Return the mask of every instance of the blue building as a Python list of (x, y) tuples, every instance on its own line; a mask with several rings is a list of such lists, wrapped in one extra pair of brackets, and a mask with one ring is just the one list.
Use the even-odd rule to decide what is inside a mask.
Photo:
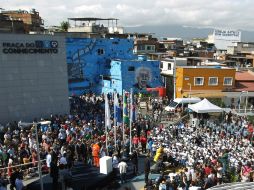
[[(89, 92), (100, 94), (103, 92), (109, 92), (116, 91), (122, 94), (122, 89), (128, 90), (133, 87), (137, 91), (142, 89), (140, 85), (145, 82), (145, 78), (147, 78), (147, 86), (152, 87), (161, 86), (159, 63), (159, 61), (146, 61), (148, 60), (138, 58), (133, 52), (133, 41), (129, 39), (121, 39), (117, 38), (113, 39), (102, 38), (98, 39), (88, 38), (66, 38), (66, 48), (68, 71), (69, 93), (78, 95)], [(134, 84), (137, 84), (139, 88), (135, 88)], [(141, 79), (136, 73), (140, 73)]]
[(145, 60), (147, 59), (143, 56), (137, 59), (133, 60), (119, 60), (121, 59), (113, 60), (111, 62), (111, 68), (110, 70), (111, 80), (104, 80), (103, 91), (104, 92), (108, 93), (116, 91), (117, 93), (122, 94), (123, 89), (124, 90), (129, 91), (132, 87), (134, 92), (138, 92), (145, 91), (147, 87), (148, 88), (160, 87), (163, 85), (160, 74), (160, 70), (159, 67), (160, 63), (159, 61), (149, 60)]

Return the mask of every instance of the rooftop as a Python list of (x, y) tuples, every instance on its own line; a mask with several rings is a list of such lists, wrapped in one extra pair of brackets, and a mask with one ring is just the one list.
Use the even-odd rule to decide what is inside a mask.
[(116, 21), (120, 19), (112, 18), (102, 18), (88, 17), (80, 17), (78, 18), (68, 18), (68, 20), (79, 21), (94, 21), (105, 20), (109, 20), (107, 21), (111, 20), (115, 20)]
[(214, 60), (214, 58), (202, 57), (186, 57), (189, 59), (202, 60)]
[(177, 68), (182, 68), (197, 69), (227, 69), (231, 70), (234, 69), (235, 71), (235, 68), (231, 68), (222, 66), (216, 66), (218, 65), (214, 66), (180, 66)]
[(253, 91), (254, 93), (254, 83), (252, 82), (237, 82), (236, 80), (235, 87), (234, 91), (240, 92), (245, 91)]
[(250, 71), (244, 70), (246, 71), (237, 71), (235, 76), (235, 80), (240, 81), (247, 81), (251, 82), (250, 81), (254, 82), (254, 74)]

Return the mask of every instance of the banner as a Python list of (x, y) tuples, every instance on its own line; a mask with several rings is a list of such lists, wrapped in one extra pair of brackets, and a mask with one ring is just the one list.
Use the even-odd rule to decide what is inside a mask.
[(129, 123), (128, 109), (127, 96), (127, 92), (124, 91), (123, 94), (123, 122), (125, 123)]

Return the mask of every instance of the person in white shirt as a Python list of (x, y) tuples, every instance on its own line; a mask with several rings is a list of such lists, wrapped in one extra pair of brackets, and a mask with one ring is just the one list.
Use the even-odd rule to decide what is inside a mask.
[(126, 183), (126, 177), (127, 167), (128, 167), (125, 161), (123, 159), (118, 165), (119, 170), (121, 179), (121, 183), (122, 185), (125, 181)]
[(51, 158), (52, 160), (51, 155), (49, 151), (46, 157), (46, 163), (48, 168), (50, 168)]
[(62, 165), (64, 169), (67, 165), (66, 153), (65, 150), (62, 156), (59, 161), (59, 165)]
[(118, 154), (113, 154), (112, 164), (113, 168), (114, 175), (117, 176), (117, 173), (119, 161), (117, 155)]

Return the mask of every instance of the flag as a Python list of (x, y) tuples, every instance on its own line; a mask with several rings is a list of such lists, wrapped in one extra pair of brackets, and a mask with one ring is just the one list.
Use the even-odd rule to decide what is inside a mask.
[(131, 89), (130, 100), (130, 119), (133, 123), (135, 120), (135, 105), (134, 100), (133, 89)]
[(123, 93), (123, 122), (125, 123), (129, 123), (128, 108), (127, 99), (127, 95), (125, 91)]
[(114, 118), (116, 122), (121, 122), (121, 109), (119, 105), (119, 101), (118, 98), (117, 93), (114, 93)]
[(111, 125), (110, 114), (110, 110), (108, 98), (107, 94), (105, 94), (105, 128), (107, 129), (111, 129)]

